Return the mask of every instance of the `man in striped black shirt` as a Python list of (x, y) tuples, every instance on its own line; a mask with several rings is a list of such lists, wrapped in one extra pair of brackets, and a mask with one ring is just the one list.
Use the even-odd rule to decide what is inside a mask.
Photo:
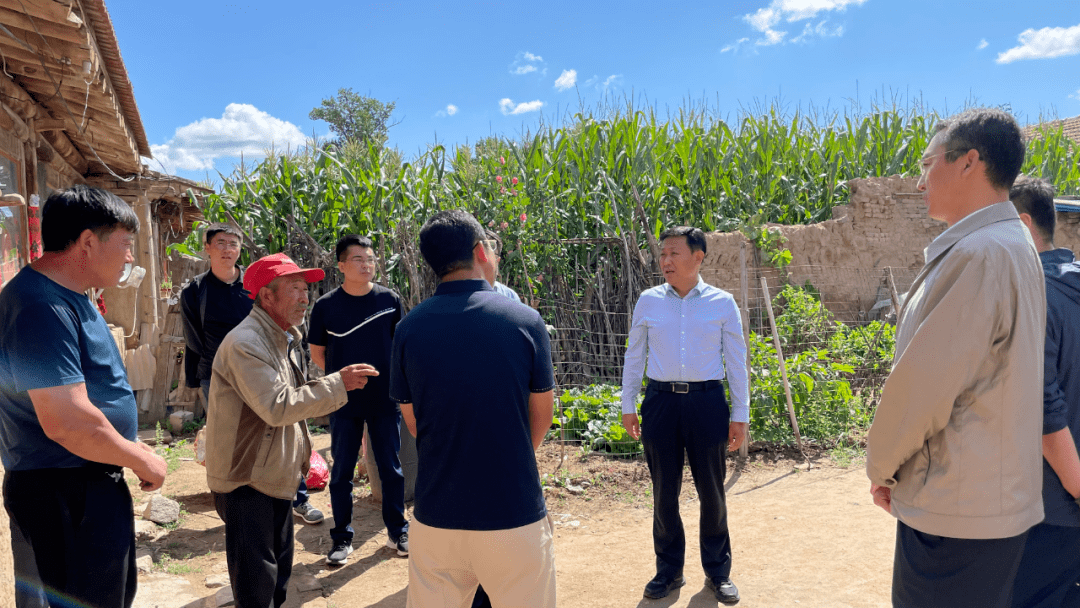
[(381, 375), (370, 377), (364, 390), (349, 392), (349, 403), (331, 415), (331, 454), (333, 462), (329, 486), (334, 525), (330, 532), (332, 545), (326, 561), (331, 565), (343, 565), (352, 551), (352, 481), (362, 442), (364, 423), (368, 426), (375, 462), (382, 485), (382, 517), (388, 533), (387, 545), (401, 556), (408, 555), (408, 523), (404, 516), (404, 479), (399, 459), (401, 415), (397, 405), (389, 397), (389, 363), (394, 331), (402, 316), (402, 306), (397, 292), (373, 282), (377, 264), (371, 241), (364, 237), (350, 235), (340, 238), (336, 246), (338, 266), (344, 277), (342, 286), (319, 298), (311, 311), (309, 341), (312, 361), (329, 373), (355, 363), (366, 363), (375, 367)]
[[(666, 283), (643, 292), (635, 306), (623, 371), (622, 409), (624, 426), (633, 437), (641, 438), (653, 483), (654, 505), (653, 539), (658, 574), (645, 586), (644, 597), (661, 598), (685, 584), (683, 574), (685, 539), (678, 502), (681, 487), (684, 449), (687, 455), (701, 504), (700, 542), (705, 584), (722, 604), (731, 605), (739, 601), (739, 593), (730, 578), (732, 560), (723, 483), (726, 470), (725, 448), (736, 451), (745, 439), (749, 417), (746, 351), (739, 311), (732, 294), (703, 282), (698, 273), (706, 252), (705, 234), (698, 228), (678, 227), (663, 231), (660, 264)], [(639, 421), (635, 404), (645, 374), (649, 378)], [(727, 378), (734, 406), (730, 414), (722, 380)]]

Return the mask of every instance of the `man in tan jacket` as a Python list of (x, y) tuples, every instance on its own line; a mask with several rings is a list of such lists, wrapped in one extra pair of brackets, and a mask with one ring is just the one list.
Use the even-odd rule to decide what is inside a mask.
[(216, 510), (225, 524), (227, 564), (237, 607), (244, 608), (280, 607), (285, 601), (293, 557), (293, 525), (291, 504), (299, 481), (309, 468), (311, 445), (305, 419), (331, 413), (347, 403), (346, 391), (363, 388), (368, 377), (379, 373), (368, 364), (351, 365), (315, 381), (305, 382), (298, 326), (303, 323), (308, 301), (308, 285), (325, 277), (321, 269), (301, 269), (282, 253), (260, 258), (247, 269), (243, 281), (255, 302), (251, 314), (228, 334), (219, 346), (212, 368), (210, 394), (214, 407), (208, 411), (206, 464), (208, 485), (214, 496)]
[(994, 608), (1008, 605), (1028, 529), (1043, 519), (1041, 444), (1042, 359), (1046, 309), (1042, 270), (1033, 244), (1009, 198), (1009, 189), (1023, 164), (1024, 146), (1016, 120), (1000, 110), (973, 109), (940, 122), (922, 159), (919, 185), (932, 217), (950, 226), (926, 248), (926, 261), (900, 311), (893, 370), (886, 382), (867, 442), (867, 470), (875, 503), (898, 518), (892, 592), (893, 606), (927, 608), (935, 606)]

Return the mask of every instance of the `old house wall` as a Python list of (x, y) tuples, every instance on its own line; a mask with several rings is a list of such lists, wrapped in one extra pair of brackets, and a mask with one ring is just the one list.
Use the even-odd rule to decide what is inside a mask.
[[(701, 272), (705, 280), (740, 297), (740, 246), (747, 245), (748, 304), (752, 310), (762, 305), (759, 277), (766, 276), (773, 297), (784, 283), (799, 285), (809, 283), (820, 291), (823, 303), (842, 320), (854, 322), (867, 319), (875, 303), (890, 298), (889, 278), (890, 273), (899, 294), (907, 290), (923, 264), (925, 247), (947, 227), (944, 223), (929, 218), (925, 205), (916, 188), (917, 178), (891, 177), (850, 180), (850, 203), (834, 208), (834, 219), (810, 225), (775, 226), (788, 241), (782, 246), (792, 252), (792, 261), (785, 276), (761, 260), (761, 256), (741, 232), (707, 234), (708, 250)], [(1055, 244), (1080, 253), (1080, 213), (1059, 213)]]

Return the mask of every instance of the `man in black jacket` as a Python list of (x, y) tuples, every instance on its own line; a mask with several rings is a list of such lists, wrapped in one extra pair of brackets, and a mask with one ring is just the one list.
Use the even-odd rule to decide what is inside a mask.
[[(200, 389), (208, 408), (210, 382), (213, 360), (219, 346), (228, 333), (250, 314), (253, 302), (248, 291), (243, 288), (244, 268), (238, 264), (242, 235), (236, 227), (226, 223), (215, 223), (206, 227), (204, 249), (211, 262), (210, 270), (195, 277), (181, 292), (181, 312), (186, 343), (185, 362), (185, 386)], [(310, 525), (320, 523), (324, 518), (323, 514), (309, 503), (306, 485), (302, 479), (294, 503), (294, 512)]]
[(1046, 284), (1047, 322), (1044, 356), (1043, 438), (1043, 498), (1045, 519), (1029, 531), (1013, 591), (1013, 606), (1026, 608), (1080, 605), (1080, 508), (1080, 456), (1077, 449), (1080, 436), (1080, 269), (1071, 250), (1054, 246), (1056, 219), (1053, 186), (1047, 182), (1021, 176), (1011, 188), (1010, 197), (1022, 221), (1029, 230), (1042, 264)]

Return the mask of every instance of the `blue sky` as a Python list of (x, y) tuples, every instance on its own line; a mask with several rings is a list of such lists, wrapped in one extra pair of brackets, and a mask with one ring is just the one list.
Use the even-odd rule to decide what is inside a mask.
[(1023, 2), (985, 0), (979, 4), (925, 0), (743, 0), (673, 3), (550, 0), (536, 3), (456, 2), (262, 2), (106, 0), (153, 152), (168, 172), (195, 179), (231, 172), (239, 157), (258, 158), (267, 147), (297, 147), (312, 135), (329, 136), (327, 124), (307, 118), (311, 109), (343, 87), (397, 104), (389, 142), (410, 158), (436, 141), (453, 146), (491, 135), (515, 136), (544, 124), (557, 124), (580, 108), (594, 108), (604, 99), (633, 98), (666, 114), (693, 100), (734, 119), (741, 109), (780, 99), (789, 110), (812, 106), (843, 110), (860, 101), (865, 111), (874, 100), (907, 104), (914, 99), (941, 113), (950, 113), (973, 99), (984, 105), (1009, 105), (1022, 123), (1080, 115), (1080, 5), (1074, 0)]

